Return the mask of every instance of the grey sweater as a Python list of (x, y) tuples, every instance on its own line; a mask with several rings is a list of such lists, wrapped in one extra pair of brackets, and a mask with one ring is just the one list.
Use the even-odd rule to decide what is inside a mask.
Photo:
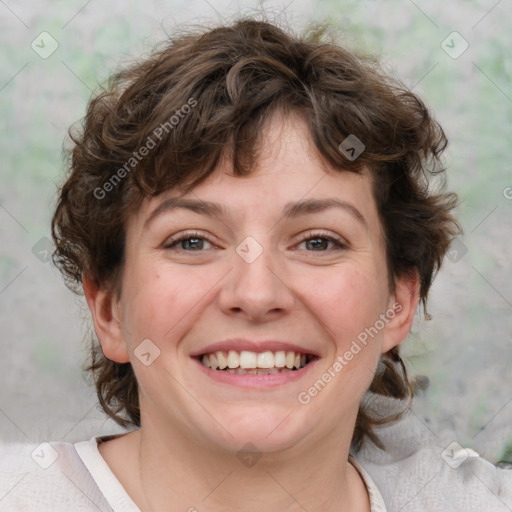
[[(471, 450), (464, 449), (448, 436), (441, 436), (431, 431), (413, 412), (409, 412), (401, 421), (379, 429), (379, 436), (385, 447), (385, 452), (368, 441), (358, 452), (352, 451), (351, 456), (366, 475), (365, 481), (373, 500), (373, 511), (378, 512), (512, 512), (512, 470), (497, 468)], [(0, 446), (0, 512), (51, 511), (73, 511), (138, 512), (137, 508), (98, 452), (96, 438), (78, 443), (55, 442), (36, 445), (22, 444), (11, 444)], [(402, 402), (373, 397), (372, 403), (376, 411), (387, 412), (405, 407)]]

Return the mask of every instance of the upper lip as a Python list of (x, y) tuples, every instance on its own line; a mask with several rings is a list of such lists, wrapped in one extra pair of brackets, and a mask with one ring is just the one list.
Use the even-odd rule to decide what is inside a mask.
[(275, 352), (280, 351), (290, 351), (317, 356), (319, 355), (314, 351), (289, 342), (276, 340), (266, 340), (258, 341), (239, 338), (241, 339), (230, 339), (212, 343), (192, 353), (191, 356), (195, 357), (219, 351), (225, 351), (234, 350), (239, 352), (242, 351), (249, 351), (259, 353), (267, 351)]

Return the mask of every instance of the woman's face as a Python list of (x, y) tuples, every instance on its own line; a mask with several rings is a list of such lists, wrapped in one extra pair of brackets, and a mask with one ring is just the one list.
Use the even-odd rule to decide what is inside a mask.
[[(276, 116), (266, 129), (256, 170), (248, 177), (233, 177), (227, 164), (220, 166), (207, 180), (183, 197), (174, 190), (146, 201), (126, 226), (126, 258), (122, 278), (122, 294), (114, 310), (123, 328), (116, 342), (102, 344), (107, 357), (117, 342), (117, 360), (131, 360), (139, 386), (143, 426), (159, 426), (201, 444), (237, 450), (249, 442), (268, 452), (308, 444), (341, 430), (356, 419), (359, 402), (372, 381), (379, 356), (402, 340), (407, 330), (396, 328), (399, 315), (394, 296), (389, 293), (383, 237), (369, 176), (330, 170), (314, 154), (304, 120)], [(310, 361), (301, 369), (287, 368), (305, 361)], [(207, 368), (218, 364), (225, 369)]]

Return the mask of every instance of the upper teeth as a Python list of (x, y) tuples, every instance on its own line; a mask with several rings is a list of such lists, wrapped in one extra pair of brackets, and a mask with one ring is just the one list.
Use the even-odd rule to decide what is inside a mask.
[(280, 368), (299, 368), (306, 364), (306, 354), (290, 351), (280, 351), (274, 352), (268, 351), (259, 353), (248, 351), (241, 351), (229, 350), (228, 352), (224, 351), (218, 351), (208, 354), (203, 355), (202, 362), (205, 366), (215, 369), (235, 368), (250, 369), (261, 368), (259, 369)]

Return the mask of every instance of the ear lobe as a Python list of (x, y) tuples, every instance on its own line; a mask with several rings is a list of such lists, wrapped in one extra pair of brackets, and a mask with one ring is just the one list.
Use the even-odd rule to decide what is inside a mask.
[(418, 272), (415, 270), (397, 279), (395, 292), (386, 315), (389, 319), (384, 332), (382, 347), (382, 353), (386, 353), (394, 347), (400, 344), (405, 339), (411, 328), (413, 321), (419, 302), (419, 295), (420, 285)]
[(84, 276), (82, 282), (87, 303), (92, 315), (95, 331), (101, 345), (104, 355), (111, 360), (120, 363), (125, 363), (130, 361), (125, 342), (122, 330), (121, 317), (118, 302), (113, 292), (101, 287), (94, 279), (88, 276)]

